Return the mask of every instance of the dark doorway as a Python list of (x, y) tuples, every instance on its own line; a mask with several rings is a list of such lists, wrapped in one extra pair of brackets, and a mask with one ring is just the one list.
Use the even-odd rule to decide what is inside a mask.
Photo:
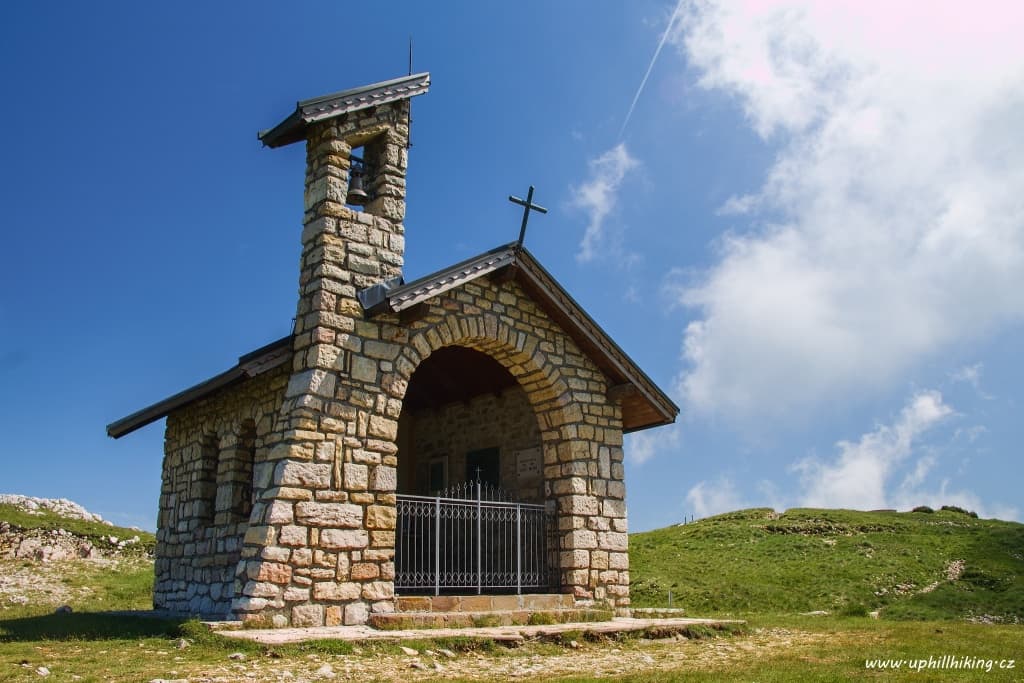
[(500, 448), (487, 448), (467, 452), (466, 457), (466, 466), (465, 481), (479, 481), (496, 487), (500, 486)]

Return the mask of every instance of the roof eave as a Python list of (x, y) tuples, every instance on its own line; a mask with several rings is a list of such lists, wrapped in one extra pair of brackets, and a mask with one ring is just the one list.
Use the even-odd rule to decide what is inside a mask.
[(286, 362), (291, 356), (292, 335), (288, 335), (240, 357), (236, 366), (213, 377), (107, 425), (106, 429), (108, 436), (117, 439), (139, 429), (168, 415), (173, 411), (206, 397), (220, 390), (244, 379), (257, 376)]
[(390, 102), (406, 99), (426, 93), (430, 87), (430, 72), (422, 72), (297, 102), (295, 111), (274, 127), (259, 132), (257, 137), (266, 147), (275, 148), (298, 142), (305, 138), (305, 128), (311, 122), (325, 120)]

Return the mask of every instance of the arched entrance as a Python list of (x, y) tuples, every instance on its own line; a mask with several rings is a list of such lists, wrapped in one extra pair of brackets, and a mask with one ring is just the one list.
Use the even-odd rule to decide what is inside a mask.
[(557, 589), (558, 573), (553, 501), (546, 506), (541, 430), (530, 397), (509, 370), (486, 353), (455, 344), (438, 349), (421, 362), (409, 380), (398, 428), (398, 461), (395, 589), (400, 594), (455, 592), (510, 593)]

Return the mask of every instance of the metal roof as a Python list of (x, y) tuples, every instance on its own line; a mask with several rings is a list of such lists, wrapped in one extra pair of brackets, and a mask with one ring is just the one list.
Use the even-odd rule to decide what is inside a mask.
[(295, 111), (274, 127), (258, 132), (258, 138), (265, 146), (274, 148), (294, 143), (304, 139), (306, 126), (310, 123), (335, 117), (386, 103), (409, 98), (425, 93), (429, 90), (430, 80), (430, 72), (423, 72), (297, 102)]
[(290, 335), (240, 357), (236, 366), (190, 388), (114, 422), (107, 426), (107, 433), (110, 437), (119, 438), (159, 419), (177, 409), (207, 396), (222, 388), (247, 378), (255, 377), (283, 364), (292, 357), (292, 336)]
[(389, 289), (377, 303), (366, 311), (368, 315), (402, 312), (454, 288), (488, 274), (507, 271), (539, 305), (566, 331), (609, 378), (622, 398), (624, 430), (629, 432), (674, 422), (680, 409), (632, 360), (527, 250), (516, 243), (510, 243), (406, 284)]

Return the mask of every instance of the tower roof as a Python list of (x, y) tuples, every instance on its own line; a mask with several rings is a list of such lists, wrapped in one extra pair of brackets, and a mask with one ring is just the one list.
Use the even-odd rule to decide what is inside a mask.
[(265, 146), (273, 148), (284, 146), (305, 139), (305, 128), (310, 123), (328, 119), (386, 103), (409, 98), (426, 93), (430, 88), (430, 72), (423, 72), (338, 92), (297, 102), (295, 111), (274, 127), (258, 132), (258, 138)]

